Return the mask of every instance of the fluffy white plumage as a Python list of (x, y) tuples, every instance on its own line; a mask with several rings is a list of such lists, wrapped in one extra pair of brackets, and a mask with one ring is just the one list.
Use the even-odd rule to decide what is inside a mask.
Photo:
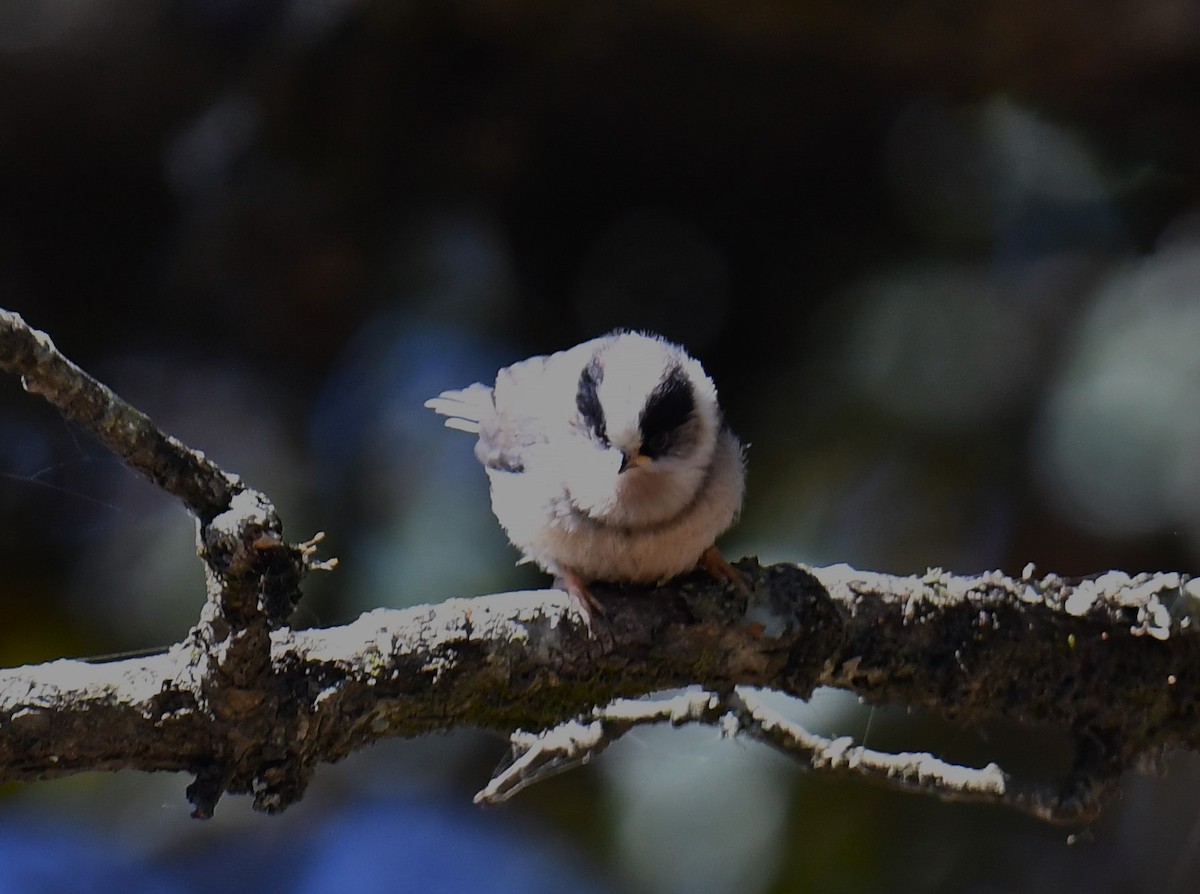
[(532, 562), (567, 581), (599, 580), (656, 583), (689, 571), (710, 554), (715, 539), (735, 521), (744, 497), (743, 445), (723, 423), (714, 384), (698, 362), (677, 345), (653, 335), (620, 331), (551, 355), (534, 357), (500, 370), (493, 388), (479, 383), (429, 399), (426, 406), (447, 417), (446, 426), (480, 436), (474, 452), (490, 476), (492, 508), (512, 543)]

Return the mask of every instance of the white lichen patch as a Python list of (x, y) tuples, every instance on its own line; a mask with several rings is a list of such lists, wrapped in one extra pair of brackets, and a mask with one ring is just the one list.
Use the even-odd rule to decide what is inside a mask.
[(923, 583), (928, 586), (945, 588), (951, 584), (953, 580), (953, 576), (948, 573), (945, 569), (938, 567), (930, 567), (921, 579)]
[(854, 594), (879, 593), (883, 594), (895, 592), (898, 582), (904, 579), (895, 576), (874, 572), (857, 570), (844, 562), (828, 566), (809, 569), (822, 585), (832, 593), (836, 592)]
[(1094, 581), (1082, 581), (1068, 597), (1064, 605), (1064, 609), (1073, 616), (1083, 616), (1090, 610), (1102, 594), (1100, 589)]
[(603, 707), (594, 710), (594, 716), (603, 719), (637, 722), (662, 719), (676, 725), (702, 719), (707, 711), (715, 709), (719, 703), (716, 693), (703, 692), (689, 692), (663, 699), (618, 699)]
[(721, 737), (727, 739), (732, 739), (736, 737), (741, 727), (740, 721), (734, 712), (726, 712), (719, 720), (718, 726)]
[(1137, 636), (1148, 635), (1163, 641), (1170, 636), (1171, 612), (1160, 598), (1163, 593), (1179, 593), (1182, 579), (1176, 572), (1131, 576), (1121, 571), (1109, 571), (1092, 579), (1079, 582), (1067, 598), (1065, 608), (1071, 615), (1082, 616), (1103, 598), (1120, 607), (1137, 609), (1136, 623), (1131, 626), (1131, 633)]
[(230, 501), (230, 508), (216, 516), (211, 523), (210, 528), (228, 536), (235, 536), (247, 521), (265, 522), (272, 511), (271, 503), (259, 492), (248, 489), (234, 494)]
[(453, 669), (457, 662), (453, 657), (440, 654), (431, 657), (423, 663), (421, 670), (425, 673), (431, 675), (432, 679), (431, 684), (436, 685), (446, 671)]
[(1156, 594), (1150, 596), (1146, 605), (1138, 608), (1137, 623), (1131, 626), (1131, 633), (1136, 636), (1147, 635), (1159, 640), (1167, 640), (1170, 635), (1170, 613), (1166, 606), (1162, 604)]
[(1177, 573), (1145, 574), (1132, 577), (1120, 572), (1110, 572), (1096, 578), (1095, 583), (1111, 592), (1116, 603), (1124, 606), (1135, 607), (1149, 604), (1160, 592), (1178, 590), (1180, 586), (1180, 578)]
[(468, 599), (454, 598), (435, 605), (421, 605), (406, 609), (374, 609), (343, 627), (297, 631), (278, 631), (272, 634), (272, 651), (278, 658), (293, 651), (312, 661), (347, 665), (347, 656), (355, 656), (368, 673), (380, 675), (392, 665), (392, 657), (401, 653), (428, 655), (425, 670), (438, 677), (455, 664), (455, 646), (475, 639), (490, 642), (513, 641), (536, 654), (550, 651), (549, 638), (537, 632), (555, 629), (554, 621), (570, 610), (578, 611), (567, 594), (557, 589), (512, 592)]
[(1010, 581), (1004, 573), (996, 568), (992, 570), (985, 571), (978, 576), (977, 582), (977, 586), (981, 585), (990, 588), (995, 588), (1008, 589), (1010, 585)]
[(328, 701), (337, 695), (339, 690), (337, 686), (328, 686), (321, 690), (313, 700), (313, 707), (318, 710), (322, 707), (324, 703)]

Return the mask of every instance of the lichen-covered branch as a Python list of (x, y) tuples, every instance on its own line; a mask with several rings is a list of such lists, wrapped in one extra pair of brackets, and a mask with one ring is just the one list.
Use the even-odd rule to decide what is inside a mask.
[(713, 692), (689, 690), (674, 696), (663, 698), (619, 699), (606, 705), (593, 708), (588, 714), (539, 732), (531, 733), (518, 729), (510, 737), (512, 757), (499, 767), (490, 781), (475, 797), (475, 803), (500, 804), (535, 782), (590, 762), (610, 745), (635, 727), (667, 722), (677, 726), (686, 723), (718, 723), (724, 718), (725, 700)]
[[(748, 686), (687, 693), (669, 700), (613, 702), (550, 729), (512, 734), (513, 756), (476, 798), (495, 804), (547, 776), (588, 762), (637, 724), (700, 722), (763, 741), (820, 771), (839, 773), (949, 800), (1003, 804), (1051, 822), (1072, 823), (1094, 819), (1125, 770), (1171, 746), (1197, 748), (1200, 732), (1193, 723), (1198, 691), (1192, 667), (1200, 644), (1193, 621), (1198, 582), (1177, 574), (1129, 576), (1118, 572), (1069, 583), (1054, 575), (1034, 581), (1031, 567), (1017, 580), (994, 572), (968, 578), (933, 570), (922, 576), (896, 577), (836, 567), (808, 569), (823, 588), (790, 654), (790, 665), (767, 687), (803, 697), (815, 685), (842, 686), (876, 703), (915, 704), (974, 725), (999, 716), (1054, 725), (1069, 732), (1076, 743), (1075, 763), (1067, 777), (1052, 785), (1013, 778), (994, 763), (979, 769), (954, 765), (925, 753), (889, 754), (866, 748), (845, 737), (832, 739), (812, 733), (773, 710)], [(750, 605), (742, 622), (779, 633), (790, 622)]]
[[(185, 724), (187, 744), (172, 761), (184, 760), (199, 773), (189, 793), (197, 815), (208, 816), (233, 772), (232, 765), (252, 754), (268, 760), (271, 723), (256, 710), (272, 680), (270, 635), (286, 622), (300, 598), (300, 583), (308, 570), (332, 566), (316, 560), (311, 545), (286, 543), (281, 521), (267, 496), (248, 488), (197, 451), (160, 431), (146, 416), (62, 355), (47, 334), (31, 328), (16, 314), (0, 308), (0, 370), (20, 376), (26, 391), (39, 395), (165, 491), (177, 497), (197, 518), (198, 552), (205, 565), (208, 595), (199, 621), (173, 655), (176, 663), (165, 670), (158, 664), (115, 668), (135, 680), (150, 679), (161, 687), (153, 702), (135, 707), (115, 694), (112, 678), (101, 678), (99, 690), (90, 664), (51, 664), (56, 684), (47, 691), (34, 679), (29, 690), (55, 702), (51, 714), (36, 701), (7, 715), (0, 713), (0, 735), (12, 728), (38, 730), (47, 718), (55, 730), (77, 704), (97, 724), (98, 743), (111, 732), (111, 747), (136, 747), (150, 735), (136, 723), (139, 715), (156, 730), (177, 730), (176, 703), (186, 706), (189, 693), (199, 710), (177, 714), (224, 719), (224, 741), (197, 735), (194, 724)], [(82, 755), (89, 754), (107, 768), (116, 757), (59, 748), (52, 735), (27, 740), (31, 748), (49, 747), (44, 756), (53, 764), (84, 769)], [(140, 738), (123, 740), (118, 733), (131, 731), (131, 724), (142, 732)], [(70, 693), (58, 683), (72, 677), (77, 685)], [(154, 710), (168, 704), (171, 719)], [(204, 760), (193, 757), (203, 748)]]
[[(183, 769), (227, 791), (254, 793), (258, 807), (278, 810), (300, 796), (314, 768), (385, 736), (411, 736), (461, 726), (539, 731), (577, 718), (584, 729), (597, 719), (619, 733), (633, 715), (593, 712), (593, 706), (695, 683), (720, 696), (703, 715), (680, 711), (660, 701), (645, 709), (658, 719), (706, 721), (733, 712), (737, 729), (803, 756), (806, 763), (958, 799), (995, 800), (1059, 821), (1093, 816), (1100, 793), (1138, 760), (1169, 746), (1200, 746), (1194, 669), (1200, 642), (1186, 614), (1190, 582), (1172, 574), (1068, 583), (1057, 578), (1011, 579), (999, 575), (886, 577), (840, 567), (816, 569), (742, 562), (754, 595), (741, 600), (700, 574), (658, 590), (595, 588), (606, 607), (612, 642), (594, 640), (564, 594), (551, 590), (462, 599), (400, 611), (376, 610), (343, 627), (300, 631), (280, 627), (272, 635), (267, 676), (214, 704), (207, 695), (194, 645), (177, 646), (169, 655), (97, 666), (70, 661), (0, 672), (0, 758), (0, 779), (37, 779), (90, 769)], [(804, 697), (821, 684), (851, 688), (871, 702), (915, 704), (973, 724), (998, 716), (1055, 724), (1080, 744), (1075, 769), (1056, 789), (1030, 786), (986, 768), (971, 775), (924, 756), (888, 756), (797, 735), (747, 695), (744, 685), (773, 689)]]
[(82, 427), (130, 465), (168, 493), (178, 497), (203, 522), (228, 509), (232, 496), (243, 489), (237, 478), (224, 472), (202, 454), (158, 430), (145, 414), (128, 404), (61, 354), (47, 334), (28, 326), (18, 314), (0, 308), (0, 370), (20, 377), (27, 392), (43, 397), (69, 420)]
[(765, 704), (759, 694), (746, 687), (739, 687), (726, 702), (729, 711), (721, 718), (724, 730), (741, 733), (771, 745), (816, 770), (877, 782), (892, 788), (935, 796), (943, 800), (1006, 805), (1053, 823), (1074, 823), (1090, 821), (1098, 816), (1102, 806), (1101, 797), (1115, 786), (1115, 778), (1093, 778), (1091, 786), (1077, 787), (1015, 779), (993, 762), (979, 768), (954, 764), (924, 752), (887, 753), (855, 744), (850, 737), (832, 738), (816, 734)]
[[(316, 767), (383, 737), (471, 726), (515, 735), (515, 759), (480, 795), (498, 799), (551, 772), (587, 761), (634, 724), (656, 721), (720, 723), (726, 731), (757, 737), (819, 769), (847, 772), (947, 798), (997, 801), (1057, 822), (1088, 818), (1123, 772), (1170, 747), (1200, 749), (1200, 631), (1194, 621), (1200, 583), (1181, 574), (1105, 575), (1087, 580), (1000, 574), (889, 576), (838, 566), (812, 569), (742, 560), (748, 593), (730, 592), (702, 573), (656, 589), (594, 585), (591, 593), (604, 604), (603, 635), (592, 635), (565, 595), (554, 590), (503, 594), (396, 611), (376, 610), (343, 627), (299, 631), (286, 625), (308, 571), (333, 565), (315, 559), (315, 542), (289, 544), (271, 501), (173, 439), (65, 358), (16, 315), (0, 310), (0, 364), (190, 508), (198, 518), (198, 550), (207, 570), (208, 596), (198, 624), (166, 654), (99, 665), (73, 660), (0, 671), (0, 781), (36, 780), (89, 770), (174, 770), (195, 774), (187, 793), (198, 816), (208, 816), (224, 792), (252, 793), (259, 809), (278, 810), (299, 799)], [(928, 755), (887, 755), (813, 735), (769, 712), (748, 687), (768, 688), (805, 699), (818, 686), (848, 688), (870, 703), (909, 705), (973, 725), (998, 717), (1055, 726), (1075, 743), (1074, 766), (1056, 786), (1023, 784), (996, 767), (956, 768)], [(693, 686), (703, 693), (674, 702), (637, 703), (637, 696)]]
[(1100, 790), (1067, 794), (1059, 786), (1015, 780), (994, 763), (978, 768), (955, 765), (927, 753), (887, 753), (857, 745), (848, 737), (830, 738), (814, 733), (768, 706), (758, 690), (740, 685), (724, 696), (704, 690), (691, 690), (667, 699), (621, 699), (593, 710), (586, 716), (535, 734), (518, 730), (511, 736), (512, 758), (498, 769), (492, 780), (475, 797), (477, 803), (499, 804), (536, 782), (591, 761), (619, 738), (637, 726), (667, 722), (672, 724), (701, 723), (719, 727), (725, 736), (742, 735), (767, 743), (814, 769), (882, 783), (893, 788), (931, 795), (947, 800), (1007, 805), (1054, 823), (1071, 823), (1093, 819), (1100, 812)]

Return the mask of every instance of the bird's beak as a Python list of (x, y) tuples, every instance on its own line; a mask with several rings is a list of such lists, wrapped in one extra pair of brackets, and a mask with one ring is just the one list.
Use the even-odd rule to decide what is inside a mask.
[(631, 468), (642, 467), (652, 462), (650, 458), (640, 453), (630, 453), (622, 450), (622, 457), (619, 469), (619, 473), (623, 473)]

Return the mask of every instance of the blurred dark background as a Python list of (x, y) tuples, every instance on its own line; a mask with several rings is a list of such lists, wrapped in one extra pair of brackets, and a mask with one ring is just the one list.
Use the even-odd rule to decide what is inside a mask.
[[(543, 582), (515, 560), (492, 516), (468, 438), (444, 431), (420, 403), (437, 391), (491, 376), (498, 366), (623, 326), (651, 328), (686, 343), (715, 377), (731, 423), (751, 444), (749, 502), (725, 552), (894, 572), (1036, 568), (1071, 575), (1114, 569), (1194, 571), (1200, 549), (1200, 152), (1200, 8), (1191, 2), (759, 3), (290, 0), (26, 0), (0, 5), (0, 303), (51, 334), (63, 350), (174, 433), (272, 496), (296, 540), (323, 529), (341, 568), (310, 583), (296, 623), (333, 625), (366, 611)], [(481, 734), (385, 744), (321, 773), (312, 795), (282, 818), (260, 817), (232, 798), (207, 825), (188, 820), (181, 776), (95, 775), (8, 790), (0, 806), (1, 891), (202, 889), (478, 891), (1193, 891), (1200, 882), (1200, 761), (1176, 756), (1163, 777), (1133, 778), (1087, 842), (1004, 811), (949, 805), (802, 774), (766, 750), (687, 729), (637, 732), (586, 769), (538, 786), (501, 811), (468, 807), (505, 745)], [(10, 381), (0, 385), (0, 660), (7, 665), (162, 644), (184, 635), (204, 597), (187, 514)], [(1049, 775), (1065, 760), (1053, 731), (964, 729), (823, 692), (796, 716), (878, 747), (917, 749)]]

